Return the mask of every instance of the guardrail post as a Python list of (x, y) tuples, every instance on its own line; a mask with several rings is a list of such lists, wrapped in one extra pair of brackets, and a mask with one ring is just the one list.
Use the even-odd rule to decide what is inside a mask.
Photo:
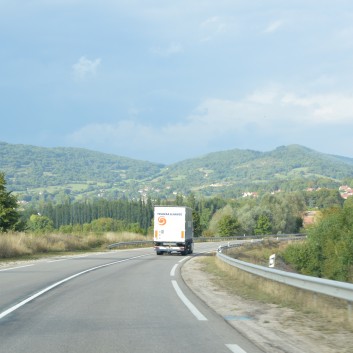
[(349, 301), (348, 302), (348, 320), (349, 322), (353, 322), (353, 302)]

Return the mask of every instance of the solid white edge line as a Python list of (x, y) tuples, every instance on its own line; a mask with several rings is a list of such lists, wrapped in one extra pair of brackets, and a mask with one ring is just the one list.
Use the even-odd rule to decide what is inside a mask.
[(208, 321), (208, 320), (189, 300), (183, 293), (175, 280), (172, 280), (172, 284), (177, 294), (182, 301), (195, 317), (200, 321)]
[(245, 351), (237, 345), (235, 344), (226, 344), (226, 347), (232, 351), (234, 353), (248, 353)]
[(178, 262), (180, 263), (187, 260), (189, 257), (185, 257)]
[(0, 272), (3, 272), (12, 270), (16, 270), (16, 269), (28, 267), (33, 266), (33, 264), (28, 264), (30, 265), (25, 265), (9, 268), (1, 269)]
[(17, 304), (8, 309), (1, 313), (0, 314), (0, 319), (1, 319), (33, 300), (45, 293), (58, 286), (75, 278), (86, 273), (102, 268), (110, 266), (115, 264), (124, 262), (138, 258), (146, 256), (149, 256), (149, 254), (145, 254), (143, 255), (137, 256), (123, 260), (115, 261), (114, 262), (98, 266), (85, 270), (73, 275), (66, 278), (47, 287)]
[(178, 264), (175, 264), (170, 272), (170, 276), (172, 277), (175, 276), (175, 272), (178, 266)]

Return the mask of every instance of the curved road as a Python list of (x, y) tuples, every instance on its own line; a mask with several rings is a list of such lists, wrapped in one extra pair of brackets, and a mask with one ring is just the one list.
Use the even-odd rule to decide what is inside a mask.
[[(187, 258), (179, 256), (156, 256), (152, 249), (139, 249), (137, 250), (124, 250), (43, 260), (24, 265), (0, 269), (0, 353), (93, 353), (102, 352), (137, 353), (194, 353), (198, 352), (207, 353), (261, 353), (259, 349), (243, 337), (195, 296), (184, 284), (180, 276), (180, 267)], [(216, 248), (217, 244), (195, 244), (195, 254)]]

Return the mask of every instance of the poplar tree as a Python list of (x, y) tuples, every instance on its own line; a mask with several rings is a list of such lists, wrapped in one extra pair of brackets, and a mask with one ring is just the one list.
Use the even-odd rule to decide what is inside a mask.
[(6, 185), (5, 174), (2, 172), (0, 172), (0, 232), (5, 232), (9, 230), (15, 230), (17, 225), (19, 224), (19, 219), (20, 217), (17, 211), (17, 201), (16, 197), (6, 190)]

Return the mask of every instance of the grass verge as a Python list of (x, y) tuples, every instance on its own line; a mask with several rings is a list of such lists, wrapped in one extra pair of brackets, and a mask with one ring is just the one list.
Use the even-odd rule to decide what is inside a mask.
[(0, 233), (0, 262), (6, 261), (35, 259), (40, 257), (60, 254), (64, 254), (76, 252), (81, 252), (106, 250), (107, 246), (114, 243), (143, 240), (148, 240), (148, 238), (140, 234), (124, 232), (119, 233), (107, 232), (108, 233), (97, 234), (93, 233), (87, 234), (68, 234), (56, 233), (46, 234), (24, 233)]
[(339, 326), (353, 332), (353, 326), (352, 313), (348, 310), (347, 302), (296, 288), (259, 277), (238, 269), (225, 263), (216, 257), (207, 257), (202, 260), (204, 270), (213, 275), (214, 281), (216, 285), (232, 294), (248, 299), (266, 303), (274, 304), (280, 307), (288, 307), (312, 318), (324, 322), (326, 329), (331, 326), (335, 327)]

